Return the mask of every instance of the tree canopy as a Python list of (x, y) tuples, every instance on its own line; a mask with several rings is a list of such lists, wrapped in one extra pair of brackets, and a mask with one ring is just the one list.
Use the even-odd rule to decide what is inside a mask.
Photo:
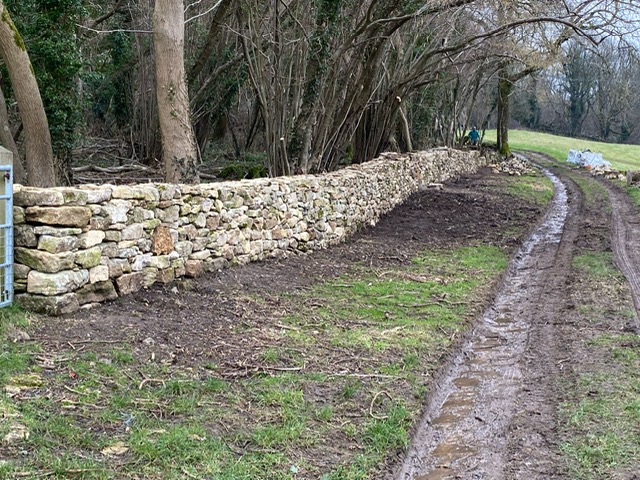
[(639, 141), (637, 86), (640, 71), (634, 31), (640, 8), (636, 2), (612, 0), (517, 0), (310, 0), (196, 0), (139, 0), (99, 2), (84, 0), (6, 0), (0, 2), (5, 41), (0, 40), (4, 72), (0, 85), (0, 122), (8, 127), (0, 141), (25, 165), (24, 183), (47, 185), (73, 182), (72, 166), (91, 164), (110, 165), (134, 162), (163, 170), (166, 181), (195, 182), (201, 177), (279, 175), (322, 172), (369, 160), (385, 150), (410, 150), (436, 145), (461, 146), (471, 125), (498, 127), (499, 148), (508, 153), (508, 129), (510, 124), (611, 141), (635, 142)]

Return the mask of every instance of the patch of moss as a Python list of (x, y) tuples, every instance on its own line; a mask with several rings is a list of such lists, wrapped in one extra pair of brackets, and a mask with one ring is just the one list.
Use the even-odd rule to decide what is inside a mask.
[(1, 15), (2, 21), (6, 23), (13, 32), (14, 36), (14, 41), (20, 50), (26, 51), (26, 46), (14, 23), (11, 18), (6, 8), (4, 8)]

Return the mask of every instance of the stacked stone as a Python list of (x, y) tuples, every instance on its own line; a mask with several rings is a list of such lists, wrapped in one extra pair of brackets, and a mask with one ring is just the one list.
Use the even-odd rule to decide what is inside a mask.
[(380, 217), (402, 202), (422, 185), (474, 170), (486, 163), (476, 152), (466, 153), (441, 149), (409, 155), (388, 154), (373, 162), (320, 176), (311, 175), (195, 185), (150, 184), (130, 186), (89, 186), (45, 189), (16, 186), (14, 192), (15, 258), (15, 288), (17, 301), (27, 309), (53, 314), (61, 314), (134, 292), (158, 282), (167, 283), (180, 276), (194, 276), (233, 265), (322, 248), (341, 242), (364, 225), (374, 225)]

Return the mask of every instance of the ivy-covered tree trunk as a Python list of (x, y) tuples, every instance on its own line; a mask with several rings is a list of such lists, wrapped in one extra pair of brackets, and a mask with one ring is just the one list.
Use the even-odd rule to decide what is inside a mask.
[(165, 181), (173, 183), (199, 183), (199, 176), (197, 168), (197, 148), (190, 116), (188, 91), (185, 79), (184, 54), (184, 5), (182, 0), (156, 0), (153, 18), (153, 37), (155, 52), (156, 88), (159, 120), (162, 140)]
[(0, 52), (7, 68), (22, 121), (25, 135), (25, 156), (28, 185), (43, 187), (55, 186), (56, 180), (51, 138), (48, 123), (39, 89), (25, 45), (9, 14), (2, 0), (0, 0)]

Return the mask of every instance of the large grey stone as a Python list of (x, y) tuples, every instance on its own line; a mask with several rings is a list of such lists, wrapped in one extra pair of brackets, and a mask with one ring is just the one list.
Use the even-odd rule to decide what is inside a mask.
[(26, 280), (29, 272), (31, 271), (31, 268), (25, 265), (17, 263), (14, 263), (13, 267), (14, 275), (14, 279), (19, 279)]
[(159, 255), (157, 256), (153, 256), (149, 259), (148, 266), (156, 268), (162, 270), (170, 268), (171, 262), (169, 256), (165, 255)]
[(33, 270), (28, 274), (27, 283), (27, 289), (28, 293), (50, 296), (58, 295), (71, 292), (86, 284), (89, 279), (89, 274), (87, 270), (81, 270), (75, 271), (69, 270), (57, 273), (43, 273)]
[(14, 225), (16, 225), (25, 223), (26, 218), (25, 217), (25, 209), (21, 207), (15, 206), (13, 208), (13, 219)]
[(90, 220), (89, 225), (91, 229), (96, 231), (105, 230), (111, 226), (112, 222), (110, 217), (99, 217), (93, 216)]
[(79, 240), (78, 247), (86, 249), (93, 247), (100, 244), (106, 237), (105, 232), (100, 230), (91, 230), (79, 236)]
[(129, 225), (122, 231), (122, 240), (137, 240), (143, 237), (144, 233), (143, 225), (140, 223)]
[(189, 259), (192, 260), (205, 260), (208, 258), (212, 255), (210, 251), (208, 250), (203, 250), (189, 255)]
[(166, 223), (171, 223), (175, 222), (179, 219), (180, 213), (180, 207), (177, 205), (173, 205), (166, 208), (156, 210), (156, 217), (162, 221)]
[(181, 239), (184, 240), (192, 240), (196, 238), (198, 234), (197, 228), (193, 225), (189, 224), (183, 227), (179, 228), (178, 231)]
[(79, 309), (79, 304), (75, 293), (64, 294), (66, 295), (48, 297), (29, 294), (21, 294), (16, 296), (16, 303), (26, 310), (53, 315), (60, 315), (73, 312)]
[(144, 274), (143, 287), (149, 287), (156, 283), (158, 278), (158, 269), (151, 267), (147, 267), (141, 272)]
[(194, 217), (193, 221), (192, 219), (194, 225), (199, 228), (204, 228), (206, 225), (206, 217), (204, 213), (199, 213)]
[(76, 227), (83, 227), (88, 224), (92, 214), (91, 209), (87, 207), (77, 206), (51, 207), (44, 207), (35, 206), (26, 208), (26, 217), (27, 221), (32, 222), (41, 223), (49, 225), (56, 225)]
[(14, 225), (14, 243), (16, 246), (27, 247), (36, 247), (38, 243), (38, 240), (35, 234), (33, 226), (28, 225)]
[(136, 256), (131, 263), (131, 267), (134, 272), (142, 271), (144, 268), (149, 266), (152, 256), (151, 252), (146, 254)]
[(85, 191), (77, 188), (61, 187), (54, 190), (61, 192), (65, 205), (86, 205), (88, 198), (88, 193)]
[(71, 252), (66, 252), (57, 254), (53, 254), (43, 251), (24, 248), (17, 246), (14, 250), (15, 260), (36, 270), (41, 272), (54, 273), (64, 270), (72, 269), (74, 265), (75, 254)]
[(152, 231), (160, 225), (162, 224), (162, 220), (155, 218), (151, 218), (153, 219), (146, 220), (142, 223), (143, 225), (144, 230), (151, 231)]
[(156, 202), (160, 200), (160, 194), (157, 188), (152, 185), (141, 185), (129, 186), (125, 185), (123, 186), (116, 186), (112, 187), (112, 198), (117, 199), (129, 199), (144, 200), (150, 202)]
[(109, 201), (111, 198), (111, 187), (90, 187), (92, 188), (84, 187), (79, 187), (85, 189), (87, 196), (87, 203), (92, 204), (100, 204)]
[(52, 189), (47, 189), (32, 187), (24, 187), (18, 191), (14, 192), (14, 204), (25, 207), (34, 206), (59, 206), (64, 204), (64, 200), (62, 192)]
[(120, 242), (122, 239), (122, 232), (120, 231), (114, 230), (110, 230), (106, 232), (105, 233), (105, 238), (107, 241), (114, 242)]
[(76, 248), (78, 243), (78, 238), (74, 236), (66, 236), (60, 237), (45, 235), (41, 235), (38, 241), (38, 249), (46, 251), (53, 254), (69, 252)]
[(180, 195), (180, 191), (179, 191), (177, 186), (172, 184), (158, 184), (156, 186), (160, 194), (161, 200), (170, 200)]
[(174, 247), (175, 249), (181, 257), (188, 257), (193, 251), (193, 243), (188, 241), (180, 241), (182, 242), (177, 242)]
[(94, 267), (89, 270), (89, 279), (90, 283), (97, 283), (109, 280), (109, 269), (108, 265), (100, 265), (95, 267)]
[(209, 272), (218, 271), (228, 267), (229, 263), (225, 258), (209, 258), (205, 263), (205, 267)]
[(164, 284), (172, 282), (175, 280), (175, 272), (173, 268), (166, 268), (168, 269), (158, 270), (156, 278), (156, 281)]
[(131, 207), (131, 202), (126, 200), (114, 199), (105, 204), (103, 208), (113, 223), (126, 223), (127, 219), (127, 215)]
[(204, 266), (202, 260), (187, 260), (185, 263), (185, 275), (189, 277), (194, 277), (201, 276), (204, 271)]
[(34, 226), (34, 233), (37, 235), (47, 235), (57, 237), (76, 236), (82, 233), (82, 228), (67, 228), (63, 227), (41, 226)]

